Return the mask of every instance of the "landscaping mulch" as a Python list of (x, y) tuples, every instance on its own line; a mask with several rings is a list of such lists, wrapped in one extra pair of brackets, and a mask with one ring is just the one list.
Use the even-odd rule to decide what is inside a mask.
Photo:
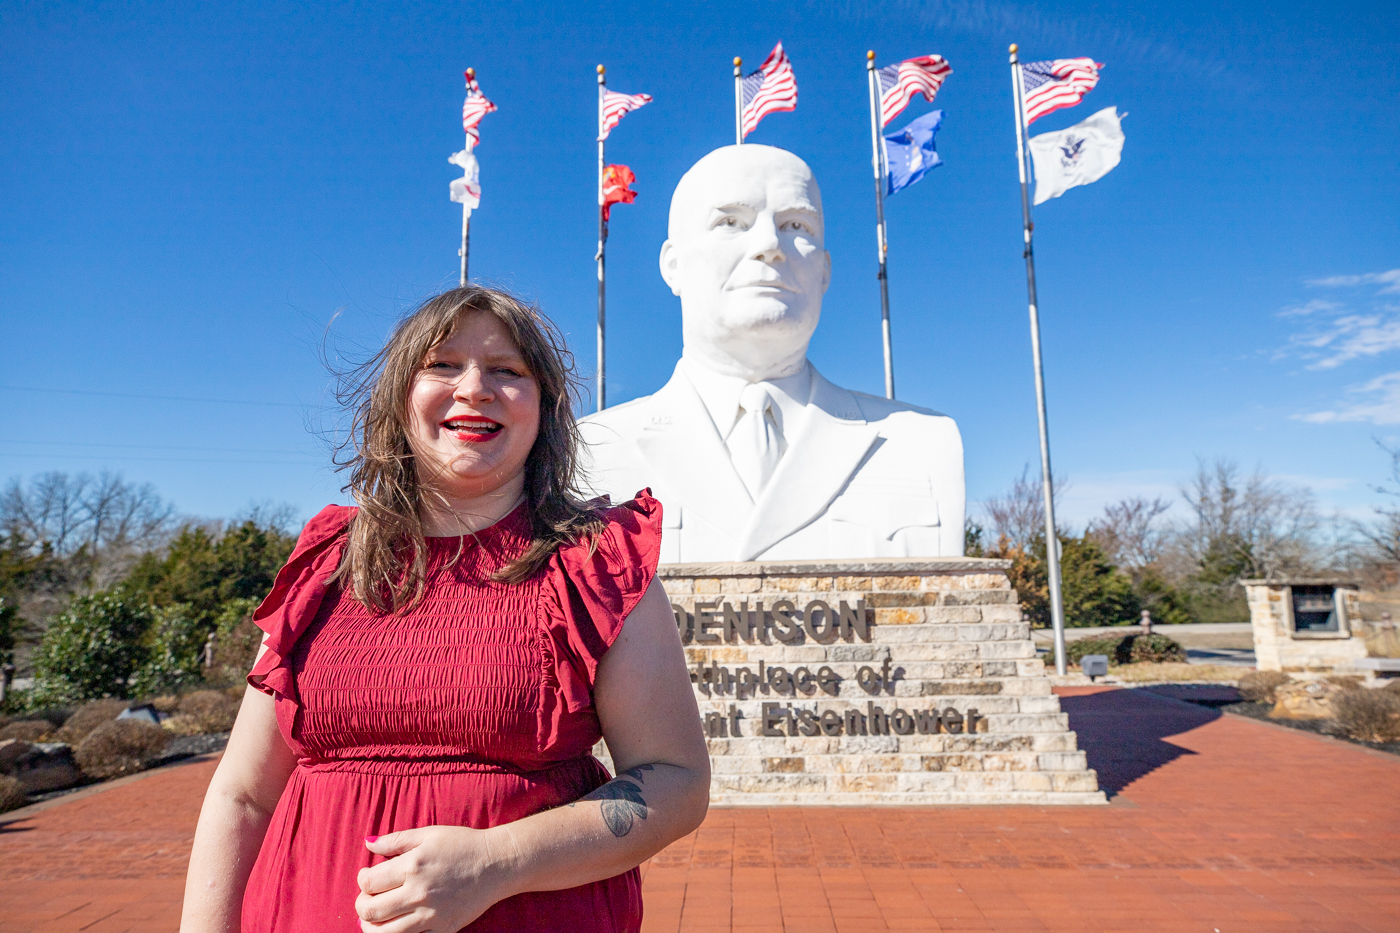
[(1227, 713), (1319, 735), (1323, 735), (1391, 754), (1400, 755), (1400, 742), (1375, 742), (1356, 739), (1347, 735), (1334, 719), (1286, 719), (1269, 717), (1273, 703), (1245, 701), (1233, 687), (1199, 688), (1192, 689), (1189, 685), (1174, 685), (1169, 687), (1159, 686), (1148, 688), (1149, 692)]

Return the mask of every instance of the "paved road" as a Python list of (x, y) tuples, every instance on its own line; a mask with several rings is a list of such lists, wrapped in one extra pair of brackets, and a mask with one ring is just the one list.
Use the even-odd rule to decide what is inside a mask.
[[(700, 830), (675, 844), (645, 866), (646, 933), (693, 931), (876, 931), (885, 930), (1148, 931), (1244, 933), (1394, 933), (1400, 923), (1400, 758), (1163, 698), (1145, 690), (1062, 688), (1064, 708), (1113, 802), (1108, 807), (738, 808), (713, 810)], [(4, 869), (0, 933), (171, 933), (176, 929), (184, 868), (200, 798), (214, 766), (206, 762), (165, 769), (138, 781), (35, 813), (0, 817), (0, 863)]]

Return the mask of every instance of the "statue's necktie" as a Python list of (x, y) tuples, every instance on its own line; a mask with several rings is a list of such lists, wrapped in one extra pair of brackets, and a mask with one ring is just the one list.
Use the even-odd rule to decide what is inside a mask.
[(771, 412), (774, 402), (768, 387), (762, 383), (746, 385), (740, 396), (741, 415), (727, 442), (733, 464), (748, 490), (753, 500), (757, 502), (764, 487), (771, 477), (782, 454), (782, 440), (775, 418)]

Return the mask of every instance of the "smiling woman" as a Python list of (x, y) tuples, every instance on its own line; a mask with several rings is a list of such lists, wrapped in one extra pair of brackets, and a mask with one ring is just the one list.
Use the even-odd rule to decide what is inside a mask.
[[(697, 826), (707, 807), (710, 767), (669, 602), (657, 579), (661, 507), (647, 492), (617, 508), (575, 497), (577, 435), (568, 353), (540, 313), (497, 291), (467, 287), (430, 299), (400, 325), (384, 349), (357, 373), (345, 399), (354, 409), (353, 443), (344, 460), (359, 510), (330, 506), (311, 521), (255, 620), (267, 632), (236, 727), (205, 801), (190, 863), (182, 931), (342, 931), (354, 920), (367, 932), (526, 930), (631, 931), (641, 927), (638, 863)], [(612, 780), (589, 750), (604, 736), (620, 773)]]

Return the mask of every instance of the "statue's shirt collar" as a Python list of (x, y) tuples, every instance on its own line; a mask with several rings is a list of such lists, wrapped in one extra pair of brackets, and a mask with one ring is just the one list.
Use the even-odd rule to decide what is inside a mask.
[[(693, 360), (682, 357), (681, 368), (701, 399), (722, 440), (727, 441), (741, 415), (740, 395), (748, 383), (745, 379), (716, 372)], [(773, 413), (779, 430), (785, 437), (801, 423), (801, 416), (811, 398), (812, 368), (810, 362), (805, 362), (796, 374), (762, 382), (770, 389), (770, 394), (776, 404)]]

